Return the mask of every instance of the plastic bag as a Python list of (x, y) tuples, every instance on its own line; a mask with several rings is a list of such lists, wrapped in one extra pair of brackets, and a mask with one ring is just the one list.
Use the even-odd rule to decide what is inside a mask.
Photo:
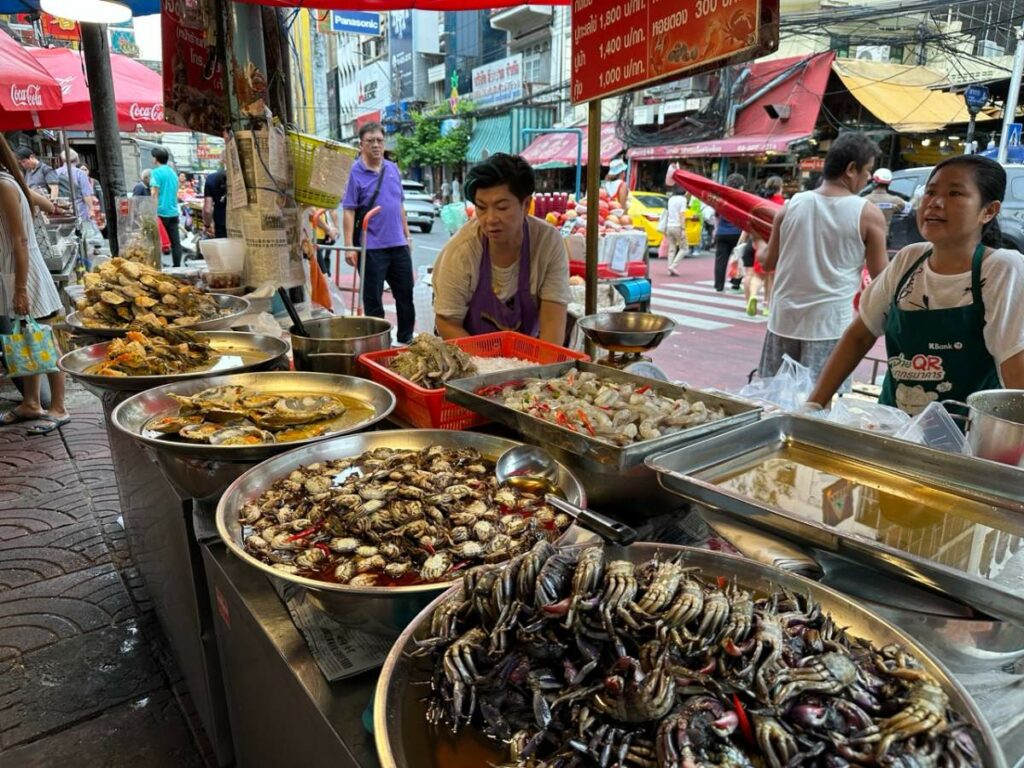
[(873, 402), (850, 397), (841, 397), (836, 400), (827, 417), (828, 421), (880, 434), (893, 435), (910, 422), (910, 417), (900, 409)]
[(466, 207), (460, 202), (448, 204), (442, 207), (440, 217), (448, 233), (453, 234), (465, 224), (468, 220)]
[(7, 373), (9, 377), (29, 376), (56, 372), (58, 355), (51, 327), (40, 325), (30, 317), (25, 320), (14, 319), (11, 334), (0, 335)]
[(938, 402), (932, 402), (915, 417), (909, 420), (895, 433), (894, 437), (923, 445), (927, 447), (947, 452), (971, 455), (971, 451), (963, 433), (942, 404)]
[(810, 370), (787, 355), (783, 355), (783, 362), (775, 376), (756, 380), (743, 387), (736, 393), (739, 397), (754, 401), (771, 410), (780, 410), (786, 412), (796, 411), (805, 403), (813, 387), (813, 382)]

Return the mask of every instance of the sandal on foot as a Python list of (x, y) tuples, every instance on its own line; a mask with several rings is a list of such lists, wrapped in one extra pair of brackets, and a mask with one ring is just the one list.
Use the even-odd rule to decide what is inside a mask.
[(70, 422), (71, 416), (57, 417), (48, 415), (44, 415), (36, 418), (45, 423), (28, 429), (27, 433), (31, 435), (44, 435), (49, 434)]
[(33, 421), (43, 418), (44, 414), (24, 414), (16, 410), (16, 408), (12, 408), (0, 415), (0, 426), (11, 426), (22, 422)]

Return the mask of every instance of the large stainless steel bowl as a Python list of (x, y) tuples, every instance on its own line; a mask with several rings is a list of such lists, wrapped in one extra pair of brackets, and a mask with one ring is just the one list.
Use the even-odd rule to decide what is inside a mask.
[(675, 329), (675, 322), (669, 318), (657, 314), (636, 312), (620, 312), (589, 315), (577, 320), (577, 326), (595, 344), (612, 352), (631, 353), (642, 352), (656, 347)]
[[(197, 331), (227, 329), (240, 317), (248, 311), (250, 303), (246, 298), (224, 294), (209, 294), (215, 301), (222, 314), (218, 317), (188, 325), (176, 326), (183, 329)], [(80, 333), (101, 337), (118, 337), (124, 335), (128, 329), (128, 324), (117, 327), (98, 327), (86, 325), (78, 311), (73, 311), (66, 318), (66, 323)]]
[[(394, 396), (388, 389), (367, 380), (338, 375), (302, 372), (265, 372), (196, 379), (165, 385), (134, 395), (116, 407), (110, 417), (114, 427), (151, 450), (169, 481), (186, 496), (205, 502), (217, 499), (228, 484), (253, 465), (274, 455), (337, 436), (370, 429), (389, 415), (395, 406)], [(145, 427), (153, 418), (178, 414), (179, 405), (170, 394), (189, 396), (209, 387), (225, 385), (248, 386), (263, 392), (282, 393), (340, 394), (357, 399), (374, 409), (373, 417), (354, 426), (303, 441), (249, 446), (217, 446), (152, 437), (144, 434)]]
[[(451, 448), (476, 448), (485, 458), (496, 461), (503, 452), (521, 443), (484, 434), (443, 430), (385, 430), (319, 442), (268, 460), (239, 477), (224, 493), (217, 508), (216, 517), (218, 532), (230, 550), (245, 562), (270, 576), (300, 585), (306, 589), (308, 598), (342, 622), (350, 622), (363, 629), (396, 634), (435, 596), (450, 587), (452, 582), (423, 584), (399, 587), (363, 587), (331, 583), (283, 573), (252, 556), (244, 548), (239, 513), (246, 502), (259, 496), (276, 481), (302, 465), (357, 456), (366, 451), (381, 447), (397, 449), (420, 449), (435, 445)], [(586, 505), (585, 490), (569, 470), (559, 463), (557, 482), (568, 500), (581, 505)]]
[(107, 376), (88, 372), (96, 365), (106, 360), (108, 348), (111, 342), (100, 343), (77, 349), (62, 356), (58, 363), (59, 368), (99, 396), (107, 391), (140, 392), (162, 385), (192, 379), (241, 373), (271, 368), (285, 360), (288, 352), (288, 344), (283, 340), (269, 335), (227, 331), (205, 331), (195, 334), (202, 340), (206, 341), (220, 356), (208, 369), (165, 375), (125, 376)]
[[(416, 640), (426, 636), (434, 608), (448, 595), (442, 595), (420, 613), (404, 630), (393, 647), (381, 671), (374, 699), (374, 731), (378, 755), (382, 768), (447, 768), (453, 755), (472, 755), (474, 765), (505, 763), (504, 746), (489, 741), (473, 727), (464, 727), (454, 736), (447, 728), (430, 726), (426, 721), (422, 690), (431, 673), (430, 659), (411, 656)], [(846, 627), (850, 634), (869, 640), (879, 646), (897, 642), (915, 655), (925, 669), (941, 683), (953, 707), (972, 725), (982, 764), (988, 768), (1007, 768), (1005, 757), (988, 723), (968, 693), (927, 650), (909, 636), (840, 593), (787, 571), (723, 553), (671, 545), (639, 543), (624, 549), (608, 548), (608, 558), (627, 559), (635, 563), (647, 561), (657, 552), (667, 555), (681, 555), (688, 566), (699, 566), (709, 573), (735, 579), (744, 588), (769, 592), (781, 587), (804, 594), (819, 602), (840, 626)]]
[(358, 357), (364, 353), (390, 349), (392, 324), (382, 319), (370, 317), (333, 317), (302, 322), (308, 335), (300, 335), (293, 325), (290, 330), (294, 361), (296, 369), (309, 371), (360, 375)]

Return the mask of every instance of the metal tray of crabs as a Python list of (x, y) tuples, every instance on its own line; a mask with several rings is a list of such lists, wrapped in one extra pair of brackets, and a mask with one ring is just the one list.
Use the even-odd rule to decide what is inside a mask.
[(513, 429), (529, 439), (623, 470), (642, 464), (647, 456), (707, 435), (758, 420), (762, 409), (740, 400), (638, 376), (601, 365), (574, 361), (450, 381), (446, 385), (448, 399)]
[(907, 766), (915, 765), (1005, 768), (1006, 761), (993, 733), (969, 695), (924, 648), (890, 624), (839, 593), (783, 570), (718, 552), (644, 542), (625, 549), (591, 547), (555, 548), (541, 542), (529, 553), (491, 570), (475, 570), (420, 614), (400, 636), (383, 667), (376, 692), (374, 719), (378, 756), (384, 768), (439, 768), (453, 765), (558, 766), (701, 766), (830, 768), (856, 765)]

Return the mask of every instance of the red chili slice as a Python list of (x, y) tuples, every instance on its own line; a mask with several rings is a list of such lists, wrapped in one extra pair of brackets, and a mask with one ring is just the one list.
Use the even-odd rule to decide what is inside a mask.
[(755, 744), (755, 736), (748, 716), (737, 694), (733, 693), (732, 698), (737, 717), (739, 728), (746, 740), (751, 744)]
[(294, 541), (308, 537), (320, 529), (321, 525), (322, 524), (318, 523), (285, 539), (288, 542)]

